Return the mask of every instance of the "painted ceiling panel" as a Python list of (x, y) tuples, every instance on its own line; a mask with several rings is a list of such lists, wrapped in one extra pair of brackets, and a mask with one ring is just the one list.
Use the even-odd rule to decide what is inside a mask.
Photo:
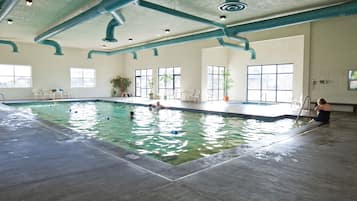
[[(126, 24), (120, 26), (115, 29), (115, 36), (118, 41), (117, 43), (108, 43), (101, 41), (105, 36), (106, 28), (108, 23), (112, 18), (108, 13), (93, 19), (85, 22), (53, 37), (51, 39), (58, 41), (62, 46), (89, 49), (101, 49), (104, 43), (108, 49), (123, 47), (155, 40), (157, 40), (214, 28), (207, 25), (179, 18), (138, 6), (139, 5), (131, 4), (121, 9), (126, 20)], [(214, 21), (222, 23), (219, 19), (219, 15), (227, 15), (227, 20), (223, 23), (229, 25), (267, 18), (294, 12), (341, 3), (346, 1), (336, 0), (263, 0), (259, 1), (255, 0), (241, 0), (248, 4), (248, 8), (242, 11), (232, 13), (222, 12), (217, 9), (218, 5), (224, 2), (224, 0), (201, 0), (197, 1), (187, 0), (146, 0), (150, 2), (205, 18)], [(8, 17), (14, 20), (14, 24), (8, 25), (4, 19), (0, 24), (0, 39), (10, 39), (16, 41), (32, 42), (36, 36), (70, 15), (73, 16), (79, 13), (98, 2), (100, 0), (33, 0), (33, 5), (29, 7), (25, 5), (25, 1), (20, 1)], [(165, 35), (164, 29), (170, 29), (171, 33)], [(130, 38), (134, 38), (132, 42), (127, 41)]]

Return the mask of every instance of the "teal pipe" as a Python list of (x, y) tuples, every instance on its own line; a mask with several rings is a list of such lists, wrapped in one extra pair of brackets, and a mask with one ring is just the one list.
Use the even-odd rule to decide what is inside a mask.
[(17, 53), (18, 52), (18, 48), (16, 44), (13, 42), (12, 41), (0, 40), (0, 44), (8, 45), (12, 47), (14, 53)]
[(100, 51), (94, 50), (90, 50), (92, 51), (89, 51), (88, 55), (88, 59), (92, 59), (92, 55), (95, 54), (99, 54), (103, 55), (110, 56), (110, 52)]
[(0, 9), (0, 23), (3, 19), (7, 18), (6, 17), (13, 9), (17, 4), (20, 1), (18, 0), (3, 0)]
[[(221, 46), (235, 49), (246, 50), (246, 47), (244, 46), (242, 46), (230, 43), (225, 42), (222, 38), (217, 38), (217, 40)], [(246, 51), (250, 51), (251, 55), (251, 59), (254, 59), (252, 60), (256, 59), (256, 53), (254, 49), (252, 48), (250, 48)]]
[(334, 17), (343, 16), (347, 16), (357, 14), (357, 1), (356, 0), (337, 5), (304, 12), (276, 18), (255, 22), (250, 23), (237, 26), (230, 28), (230, 31), (232, 31), (232, 34), (236, 34), (248, 32), (260, 31), (275, 28), (282, 27), (295, 24), (305, 23), (319, 20)]
[(114, 31), (115, 27), (119, 26), (120, 25), (118, 21), (117, 20), (113, 18), (109, 23), (107, 27), (106, 33), (106, 37), (102, 39), (104, 40), (102, 41), (109, 42), (117, 42), (117, 38), (116, 40), (114, 36)]
[(225, 36), (222, 30), (220, 29), (218, 30), (196, 34), (193, 35), (176, 38), (163, 41), (154, 42), (142, 45), (135, 46), (123, 49), (116, 50), (112, 51), (101, 51), (93, 50), (89, 51), (88, 56), (89, 60), (91, 58), (93, 54), (104, 54), (109, 56), (117, 54), (121, 54), (130, 53), (134, 51), (138, 51), (147, 49), (151, 49), (163, 46), (167, 46), (177, 44), (181, 44), (189, 42), (207, 39), (212, 38), (220, 37), (224, 37)]
[[(227, 28), (227, 32), (232, 36), (240, 33), (256, 31), (275, 28), (285, 26), (292, 25), (288, 23), (294, 24), (310, 22), (322, 19), (340, 16), (345, 16), (357, 14), (357, 1), (353, 1), (341, 4), (325, 8), (321, 8), (316, 10), (299, 13), (277, 18), (266, 20), (240, 25), (229, 27)], [(127, 48), (112, 51), (108, 52), (108, 55), (121, 54), (129, 53), (133, 51), (137, 51), (147, 49), (151, 49), (156, 47), (167, 46), (177, 44), (185, 43), (194, 41), (201, 40), (224, 37), (226, 35), (222, 29), (212, 31), (195, 34), (189, 36), (185, 36), (173, 39), (145, 44)], [(98, 52), (88, 52), (88, 58), (93, 54)]]
[(135, 60), (137, 60), (137, 53), (136, 52), (132, 52), (133, 58)]
[(114, 31), (116, 27), (125, 23), (125, 19), (123, 15), (122, 15), (120, 11), (116, 11), (118, 12), (111, 12), (113, 18), (109, 23), (107, 27), (106, 33), (106, 37), (102, 40), (108, 42), (117, 42), (117, 38), (116, 40), (114, 36)]
[(160, 5), (149, 2), (142, 0), (138, 0), (137, 3), (140, 6), (154, 10), (164, 13), (190, 20), (203, 23), (209, 25), (217, 27), (224, 29), (226, 25), (218, 23), (214, 21), (209, 20), (196, 16), (189, 14), (176, 10), (170, 8), (164, 7)]
[(250, 48), (249, 40), (247, 38), (236, 35), (228, 35), (227, 37), (231, 39), (236, 40), (239, 42), (242, 42), (243, 40), (244, 44), (244, 50), (248, 51)]
[(241, 40), (240, 41), (245, 43), (245, 49), (248, 50), (249, 48), (249, 40), (246, 38), (230, 34), (225, 25), (223, 24), (196, 16), (176, 10), (170, 8), (164, 7), (160, 5), (149, 2), (142, 0), (138, 0), (138, 5), (147, 8), (164, 13), (185, 19), (193, 21), (198, 22), (217, 27), (222, 29), (227, 37), (237, 40)]
[(158, 56), (158, 49), (157, 48), (153, 48), (154, 56)]
[(135, 2), (135, 0), (102, 0), (100, 3), (95, 6), (68, 20), (42, 33), (35, 37), (35, 42), (39, 42), (45, 40), (73, 27), (105, 13), (110, 13), (121, 8), (130, 3)]
[(44, 40), (38, 43), (41, 43), (39, 44), (51, 46), (55, 48), (55, 52), (54, 55), (59, 55), (59, 56), (63, 55), (63, 54), (62, 50), (60, 46), (56, 41), (50, 40)]

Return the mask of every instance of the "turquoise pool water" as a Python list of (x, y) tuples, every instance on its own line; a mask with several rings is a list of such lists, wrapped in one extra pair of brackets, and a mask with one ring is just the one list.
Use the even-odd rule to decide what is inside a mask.
[[(203, 157), (244, 144), (257, 142), (287, 131), (295, 127), (303, 125), (304, 121), (294, 125), (294, 120), (290, 119), (285, 119), (274, 122), (266, 122), (253, 119), (245, 119), (237, 117), (224, 117), (219, 115), (215, 115), (193, 112), (165, 109), (158, 111), (150, 111), (148, 107), (142, 106), (137, 106), (120, 103), (98, 102), (53, 102), (47, 103), (13, 104), (12, 106), (37, 116), (42, 119), (70, 128), (80, 133), (89, 138), (94, 138), (114, 144), (131, 151), (149, 156), (171, 164), (176, 165)], [(130, 118), (130, 111), (134, 111), (135, 115), (133, 119)]]

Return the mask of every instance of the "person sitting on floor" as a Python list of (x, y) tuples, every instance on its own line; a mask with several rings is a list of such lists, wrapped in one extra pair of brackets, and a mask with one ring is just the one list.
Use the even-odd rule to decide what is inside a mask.
[(317, 113), (317, 117), (314, 118), (314, 120), (320, 122), (325, 123), (329, 123), (331, 110), (331, 105), (327, 103), (327, 101), (323, 98), (319, 98), (317, 101), (317, 107), (316, 105), (315, 110)]

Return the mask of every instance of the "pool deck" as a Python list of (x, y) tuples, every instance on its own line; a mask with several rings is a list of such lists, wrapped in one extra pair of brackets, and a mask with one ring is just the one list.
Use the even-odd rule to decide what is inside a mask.
[[(78, 140), (75, 136), (67, 135), (66, 131), (47, 125), (0, 104), (0, 201), (116, 201), (127, 200), (144, 201), (148, 200), (179, 201), (205, 200), (212, 201), (269, 200), (273, 201), (310, 200), (352, 201), (357, 200), (357, 113), (333, 112), (331, 123), (300, 134), (290, 135), (286, 138), (267, 145), (254, 148), (237, 157), (219, 164), (180, 177), (170, 178), (148, 169), (85, 140)], [(195, 104), (197, 108), (206, 108), (217, 111), (217, 107)], [(162, 102), (166, 106), (171, 106), (169, 102)], [(138, 103), (144, 103), (141, 99)]]

